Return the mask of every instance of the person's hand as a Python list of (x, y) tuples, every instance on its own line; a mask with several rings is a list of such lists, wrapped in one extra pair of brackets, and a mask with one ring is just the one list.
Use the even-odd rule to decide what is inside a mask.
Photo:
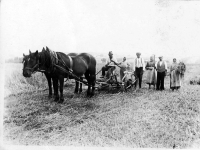
[(151, 67), (147, 67), (147, 70), (152, 70)]

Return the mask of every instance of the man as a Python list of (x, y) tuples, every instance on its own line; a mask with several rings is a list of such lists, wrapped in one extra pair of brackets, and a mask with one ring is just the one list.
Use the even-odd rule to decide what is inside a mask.
[(156, 66), (157, 74), (157, 81), (156, 90), (164, 90), (164, 80), (167, 70), (167, 64), (164, 60), (163, 62), (163, 56), (159, 56), (159, 61), (157, 62), (155, 68)]
[(118, 65), (116, 66), (120, 67), (120, 79), (122, 83), (122, 80), (125, 74), (124, 75), (125, 70), (126, 72), (130, 66), (130, 64), (126, 61), (126, 57), (123, 57), (123, 58), (122, 62), (118, 63), (115, 62), (116, 61), (110, 60), (113, 61), (115, 65)]
[(141, 88), (142, 80), (143, 73), (145, 70), (145, 64), (143, 58), (139, 57), (141, 56), (141, 53), (137, 52), (136, 55), (137, 57), (134, 62), (133, 67), (133, 71), (135, 71), (135, 74), (137, 78), (135, 85), (135, 89), (137, 87), (138, 79), (139, 81), (139, 88)]
[(111, 73), (116, 69), (115, 63), (117, 63), (117, 60), (114, 56), (113, 58), (113, 54), (111, 50), (108, 54), (109, 56), (109, 57), (106, 61), (106, 65), (102, 67), (102, 74), (101, 78), (104, 78), (105, 76), (105, 72), (108, 71), (107, 76), (107, 78), (109, 78)]

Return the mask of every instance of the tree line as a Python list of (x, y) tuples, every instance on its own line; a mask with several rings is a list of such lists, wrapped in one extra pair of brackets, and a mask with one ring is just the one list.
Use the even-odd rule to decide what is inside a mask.
[(4, 61), (7, 63), (22, 63), (23, 58), (21, 57), (15, 57), (13, 58), (11, 58)]

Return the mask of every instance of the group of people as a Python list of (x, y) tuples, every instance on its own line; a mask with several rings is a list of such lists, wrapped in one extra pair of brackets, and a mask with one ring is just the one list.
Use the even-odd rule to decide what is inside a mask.
[[(159, 61), (155, 62), (155, 55), (150, 57), (150, 61), (149, 61), (145, 64), (144, 60), (141, 56), (141, 52), (137, 52), (136, 55), (137, 56), (134, 61), (133, 63), (133, 67), (132, 69), (134, 74), (137, 79), (135, 85), (135, 89), (139, 83), (139, 88), (143, 87), (142, 86), (142, 82), (143, 74), (145, 70), (147, 71), (147, 75), (146, 82), (149, 86), (150, 89), (152, 84), (156, 90), (165, 90), (164, 83), (165, 76), (167, 75), (167, 71), (168, 69), (166, 61), (163, 60), (163, 56), (159, 56)], [(125, 70), (130, 70), (130, 64), (126, 61), (126, 57), (123, 58), (122, 62), (118, 63), (117, 59), (113, 56), (113, 52), (111, 50), (108, 55), (109, 55), (108, 59), (106, 61), (106, 65), (102, 67), (102, 74), (101, 78), (109, 78), (110, 74), (116, 69), (116, 66), (120, 67), (120, 79), (122, 82), (124, 75)], [(177, 74), (176, 68), (177, 70), (178, 64), (175, 57), (169, 70), (170, 74), (170, 87), (173, 91), (174, 89), (178, 90), (181, 86), (181, 81), (180, 76), (181, 75)], [(106, 71), (108, 71), (107, 73), (106, 75)]]

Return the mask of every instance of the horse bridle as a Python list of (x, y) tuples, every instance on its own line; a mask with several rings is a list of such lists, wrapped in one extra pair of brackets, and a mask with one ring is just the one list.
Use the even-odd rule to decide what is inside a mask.
[[(41, 72), (45, 72), (45, 70), (41, 70), (39, 67), (41, 63), (39, 61), (40, 56), (38, 53), (39, 57), (38, 55), (37, 63), (31, 68), (29, 67), (25, 67), (25, 68), (21, 70), (30, 70), (32, 74), (33, 74), (38, 71)], [(37, 66), (38, 68), (35, 70), (35, 69)], [(26, 60), (21, 61), (23, 62)], [(46, 60), (45, 61), (46, 63)]]

